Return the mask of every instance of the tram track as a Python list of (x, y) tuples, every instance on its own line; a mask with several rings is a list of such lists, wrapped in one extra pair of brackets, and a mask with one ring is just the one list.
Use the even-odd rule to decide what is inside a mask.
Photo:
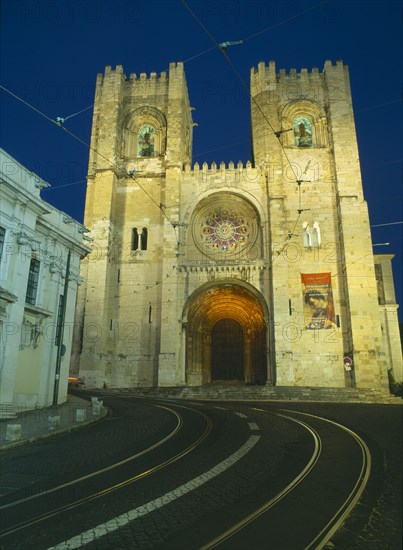
[[(67, 511), (74, 513), (88, 503), (116, 493), (115, 503), (122, 491), (140, 480), (150, 478), (134, 488), (135, 493), (122, 492), (132, 505), (112, 508), (117, 512), (110, 514), (107, 503), (98, 515), (92, 515), (71, 533), (65, 530), (45, 537), (54, 548), (79, 548), (88, 544), (90, 548), (110, 549), (110, 533), (124, 531), (116, 537), (131, 548), (140, 550), (144, 547), (132, 538), (142, 527), (143, 518), (151, 516), (149, 521), (167, 523), (175, 515), (176, 499), (185, 499), (190, 509), (185, 527), (179, 531), (171, 530), (150, 540), (146, 548), (162, 550), (208, 550), (216, 547), (222, 550), (259, 550), (276, 549), (315, 550), (324, 548), (332, 539), (360, 500), (369, 479), (371, 470), (371, 454), (364, 440), (354, 431), (340, 422), (316, 414), (256, 404), (217, 407), (209, 403), (182, 403), (158, 400), (154, 405), (174, 415), (176, 424), (155, 443), (125, 459), (88, 474), (74, 483), (79, 486), (88, 481), (136, 464), (136, 460), (175, 444), (185, 424), (191, 435), (196, 414), (200, 421), (191, 444), (147, 469), (142, 469), (82, 498), (33, 516), (25, 522), (17, 522), (3, 531), (1, 540), (6, 550), (21, 547), (12, 545), (14, 541), (31, 535), (35, 550), (49, 547), (48, 543), (39, 544), (38, 528), (48, 529), (51, 524), (45, 522)], [(256, 488), (240, 483), (238, 496), (216, 505), (214, 501), (225, 486), (221, 478), (235, 480), (250, 467), (253, 479), (256, 473)], [(213, 508), (205, 512), (209, 527), (207, 531), (191, 520), (192, 511), (199, 501), (198, 490), (206, 497), (212, 491)], [(237, 439), (226, 438), (221, 450), (214, 447), (230, 426), (232, 435), (237, 434), (239, 418), (244, 426)], [(30, 502), (41, 501), (70, 485), (64, 484), (33, 496)], [(172, 469), (173, 483), (167, 483), (167, 473), (154, 478), (153, 474), (176, 462), (176, 467)], [(15, 508), (19, 513), (24, 507), (23, 498), (0, 508), (0, 512)], [(278, 464), (272, 477), (259, 475), (267, 463)], [(277, 448), (283, 451), (281, 462), (268, 458)], [(243, 465), (236, 466), (234, 474), (224, 472), (241, 457)], [(183, 468), (179, 461), (187, 455), (184, 467), (193, 466), (183, 475), (177, 475)], [(279, 446), (273, 447), (272, 439), (281, 434)], [(230, 441), (233, 454), (225, 455), (226, 446)], [(210, 448), (214, 450), (214, 456), (205, 461)], [(259, 480), (268, 484), (259, 492)], [(215, 457), (228, 457), (220, 462), (214, 462)], [(213, 436), (198, 450), (211, 432)], [(202, 463), (198, 455), (206, 457)], [(250, 500), (255, 493), (259, 498)], [(176, 479), (183, 481), (175, 485)]]
[[(172, 456), (153, 466), (89, 495), (53, 509), (49, 511), (13, 525), (2, 530), (0, 534), (0, 541), (11, 535), (56, 516), (64, 512), (73, 510), (87, 503), (108, 495), (118, 490), (123, 489), (143, 478), (147, 477), (178, 461), (198, 447), (207, 437), (211, 430), (211, 421), (209, 417), (200, 411), (179, 405), (175, 405), (179, 408), (186, 409), (202, 417), (205, 422), (205, 427), (202, 433), (189, 445)], [(27, 504), (40, 498), (44, 499), (50, 495), (72, 487), (127, 465), (161, 447), (177, 435), (183, 426), (183, 417), (170, 406), (159, 404), (151, 404), (156, 407), (168, 411), (176, 417), (177, 421), (176, 425), (170, 433), (154, 444), (143, 450), (103, 468), (76, 479), (44, 491), (41, 491), (26, 498), (17, 500), (0, 506), (0, 513), (14, 508), (23, 509)]]
[[(314, 449), (310, 459), (298, 475), (282, 490), (272, 498), (255, 510), (214, 538), (201, 546), (198, 550), (210, 550), (214, 548), (236, 550), (242, 550), (247, 542), (250, 549), (277, 548), (291, 548), (307, 550), (319, 550), (325, 547), (344, 522), (359, 500), (364, 490), (369, 478), (371, 467), (371, 457), (370, 452), (364, 440), (350, 428), (332, 420), (315, 415), (291, 410), (283, 409), (281, 413), (274, 414), (289, 421), (295, 422), (308, 431), (313, 439), (314, 443)], [(314, 427), (308, 423), (308, 420), (330, 424), (350, 436), (360, 450), (360, 463), (355, 465), (356, 471), (351, 489), (347, 491), (345, 498), (341, 501), (333, 512), (325, 520), (322, 516), (318, 521), (320, 528), (316, 530), (314, 535), (301, 545), (300, 538), (298, 534), (290, 544), (290, 537), (283, 547), (281, 542), (284, 538), (281, 532), (277, 535), (277, 540), (273, 542), (273, 523), (269, 513), (282, 503), (287, 515), (287, 499), (297, 487), (304, 489), (304, 483), (318, 468), (322, 451), (326, 446), (326, 437), (321, 436), (319, 432), (323, 430)], [(264, 413), (269, 412), (273, 415), (273, 410), (261, 409), (253, 407), (251, 410)], [(294, 417), (294, 415), (302, 415), (308, 419), (304, 422)], [(289, 523), (291, 530), (295, 529), (295, 524)], [(251, 529), (255, 530), (255, 540), (251, 534)], [(260, 535), (256, 536), (256, 530), (261, 530)], [(294, 518), (298, 516), (293, 507)], [(261, 539), (266, 541), (263, 546)], [(259, 519), (261, 526), (257, 525)]]
[[(341, 424), (328, 419), (320, 418), (323, 420), (340, 428), (352, 436), (360, 447), (362, 455), (362, 461), (361, 468), (357, 476), (356, 481), (350, 493), (336, 512), (326, 525), (311, 542), (310, 544), (305, 547), (305, 550), (321, 549), (329, 542), (331, 538), (341, 526), (358, 502), (362, 495), (368, 482), (371, 470), (371, 455), (368, 447), (363, 439), (351, 429)], [(315, 417), (316, 416), (306, 413), (299, 412), (299, 414)]]

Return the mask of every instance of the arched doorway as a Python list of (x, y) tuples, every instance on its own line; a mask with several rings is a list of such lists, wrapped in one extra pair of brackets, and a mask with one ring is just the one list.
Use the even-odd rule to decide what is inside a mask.
[(244, 380), (243, 334), (241, 325), (233, 319), (229, 318), (225, 318), (217, 321), (212, 330), (211, 359), (211, 376), (212, 380)]
[(267, 357), (268, 353), (268, 337), (265, 319), (268, 313), (263, 297), (251, 286), (237, 280), (209, 282), (190, 297), (185, 309), (186, 347), (186, 381), (188, 385), (203, 385), (222, 380), (232, 380), (249, 384), (264, 384), (268, 379)]

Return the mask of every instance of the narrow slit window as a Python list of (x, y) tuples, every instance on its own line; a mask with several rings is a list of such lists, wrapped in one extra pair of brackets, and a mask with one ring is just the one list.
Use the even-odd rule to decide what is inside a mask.
[(132, 231), (132, 250), (134, 251), (139, 249), (139, 236), (137, 228), (133, 228)]
[(143, 228), (142, 230), (141, 237), (141, 250), (147, 250), (148, 232), (147, 228)]

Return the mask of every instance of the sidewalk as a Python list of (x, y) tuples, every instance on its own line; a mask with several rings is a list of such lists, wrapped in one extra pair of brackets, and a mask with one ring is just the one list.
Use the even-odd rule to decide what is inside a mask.
[[(57, 434), (69, 431), (92, 423), (106, 416), (108, 412), (106, 408), (93, 407), (91, 402), (79, 397), (68, 394), (66, 403), (59, 405), (17, 413), (17, 418), (0, 420), (0, 452), (4, 450), (28, 443)], [(18, 439), (10, 441), (10, 432), (8, 436), (6, 431), (14, 430)], [(20, 428), (10, 428), (7, 430), (8, 425), (21, 425), (21, 436), (19, 437)], [(49, 420), (50, 416), (54, 420)]]

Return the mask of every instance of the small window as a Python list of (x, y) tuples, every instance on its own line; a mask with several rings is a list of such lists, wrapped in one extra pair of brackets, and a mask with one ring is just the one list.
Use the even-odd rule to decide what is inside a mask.
[(30, 264), (26, 297), (26, 303), (33, 305), (36, 303), (37, 292), (39, 279), (40, 262), (36, 259), (32, 258)]
[(148, 231), (145, 227), (141, 230), (140, 234), (137, 228), (133, 228), (132, 231), (132, 250), (134, 251), (139, 250), (143, 251), (147, 250), (148, 235)]
[(148, 231), (147, 228), (143, 228), (142, 230), (141, 237), (141, 250), (147, 250)]
[(132, 231), (132, 249), (133, 251), (138, 250), (139, 246), (139, 236), (137, 228), (133, 228)]
[(140, 157), (154, 157), (155, 127), (148, 125), (146, 125), (141, 127), (138, 135), (138, 139), (137, 156)]
[(6, 231), (5, 228), (4, 228), (0, 226), (0, 262), (1, 262), (3, 254), (4, 245), (5, 241), (5, 235)]
[(304, 234), (303, 232), (304, 248), (320, 248), (321, 242), (321, 233), (319, 223), (315, 222), (311, 225), (307, 222), (304, 222), (303, 225)]

